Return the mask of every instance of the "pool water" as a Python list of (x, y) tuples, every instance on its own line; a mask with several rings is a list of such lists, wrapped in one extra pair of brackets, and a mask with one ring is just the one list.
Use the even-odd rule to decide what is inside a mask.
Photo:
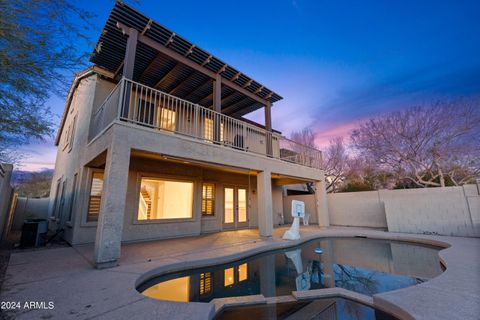
[[(175, 273), (158, 277), (140, 285), (137, 289), (145, 295), (156, 299), (189, 302), (207, 302), (217, 298), (262, 294), (266, 297), (290, 295), (292, 291), (297, 291), (337, 287), (368, 295), (404, 288), (426, 281), (440, 274), (442, 270), (438, 254), (439, 248), (403, 242), (357, 238), (320, 238), (292, 248), (265, 253), (227, 264)], [(315, 253), (320, 249), (322, 253)]]
[(379, 310), (348, 300), (340, 298), (333, 298), (329, 299), (319, 299), (307, 301), (278, 303), (279, 304), (266, 304), (250, 306), (233, 307), (224, 309), (215, 316), (214, 320), (242, 320), (246, 319), (265, 320), (281, 320), (306, 319), (327, 320), (331, 319), (358, 320), (398, 320), (396, 318)]

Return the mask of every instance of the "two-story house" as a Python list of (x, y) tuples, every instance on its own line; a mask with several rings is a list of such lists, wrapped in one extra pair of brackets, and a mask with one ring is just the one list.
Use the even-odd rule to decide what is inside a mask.
[[(270, 237), (282, 213), (282, 185), (309, 182), (316, 183), (317, 213), (319, 225), (328, 226), (328, 217), (325, 213), (324, 175), (321, 169), (321, 152), (287, 139), (272, 128), (271, 117), (272, 104), (282, 99), (279, 95), (223, 61), (121, 2), (116, 2), (90, 59), (94, 65), (75, 76), (68, 96), (56, 141), (58, 151), (51, 191), (50, 212), (54, 229), (63, 228), (64, 238), (71, 244), (95, 243), (95, 260), (98, 268), (116, 265), (123, 242), (197, 235), (241, 228), (258, 228), (261, 236)], [(265, 126), (246, 120), (243, 116), (258, 109), (265, 109)]]

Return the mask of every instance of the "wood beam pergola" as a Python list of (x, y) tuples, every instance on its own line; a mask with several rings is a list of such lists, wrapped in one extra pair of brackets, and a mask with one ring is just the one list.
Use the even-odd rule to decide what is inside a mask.
[[(173, 59), (186, 65), (208, 76), (213, 79), (216, 79), (216, 73), (209, 70), (204, 65), (200, 65), (182, 55), (181, 55), (167, 47), (155, 41), (144, 35), (139, 34), (137, 33), (137, 40), (150, 47), (168, 56)], [(242, 87), (234, 83), (228, 79), (222, 78), (222, 83), (227, 86), (233, 89), (238, 91), (263, 105), (265, 105), (267, 101), (263, 99), (255, 94), (245, 89), (246, 86)], [(132, 29), (121, 23), (117, 21), (117, 27), (125, 33)], [(204, 64), (207, 64), (209, 59), (207, 58), (204, 62)], [(251, 79), (248, 85), (252, 84)]]

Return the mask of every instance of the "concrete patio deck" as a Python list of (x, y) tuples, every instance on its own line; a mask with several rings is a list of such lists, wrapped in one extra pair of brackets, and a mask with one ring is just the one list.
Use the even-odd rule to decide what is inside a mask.
[[(123, 245), (120, 266), (103, 270), (94, 270), (92, 262), (93, 246), (82, 246), (12, 252), (1, 294), (1, 301), (21, 301), (22, 309), (3, 311), (7, 318), (26, 319), (210, 319), (219, 303), (183, 303), (153, 300), (137, 292), (135, 286), (141, 279), (149, 276), (153, 270), (172, 270), (176, 268), (201, 264), (226, 262), (235, 258), (276, 248), (286, 247), (316, 237), (349, 237), (359, 235), (374, 238), (383, 238), (434, 243), (449, 243), (450, 247), (441, 251), (439, 255), (448, 268), (443, 274), (420, 285), (376, 295), (372, 299), (374, 304), (392, 311), (401, 318), (430, 319), (479, 319), (480, 309), (480, 239), (390, 233), (376, 230), (353, 228), (337, 228), (321, 229), (315, 226), (301, 228), (302, 236), (301, 241), (291, 242), (280, 240), (285, 228), (275, 229), (273, 239), (260, 239), (257, 230), (245, 230), (219, 233), (195, 237), (127, 244)], [(54, 309), (23, 309), (24, 303), (29, 301), (45, 302), (54, 301)], [(317, 290), (311, 295), (322, 296), (322, 290)], [(331, 289), (325, 289), (326, 294), (332, 295)]]

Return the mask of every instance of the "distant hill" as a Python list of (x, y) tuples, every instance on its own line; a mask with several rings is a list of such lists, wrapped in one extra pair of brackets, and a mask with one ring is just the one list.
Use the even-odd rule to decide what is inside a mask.
[(15, 189), (15, 192), (21, 197), (48, 197), (49, 195), (51, 182), (53, 175), (54, 169), (44, 169), (44, 170), (33, 172), (28, 171), (16, 170), (12, 173), (12, 184)]

